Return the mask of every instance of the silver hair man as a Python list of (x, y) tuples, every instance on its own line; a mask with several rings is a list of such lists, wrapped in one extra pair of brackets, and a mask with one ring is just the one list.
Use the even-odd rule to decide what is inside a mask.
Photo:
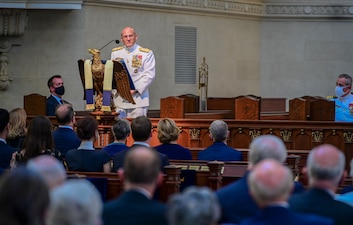
[(279, 138), (273, 135), (261, 135), (256, 138), (252, 141), (250, 145), (249, 160), (250, 166), (254, 166), (255, 165), (259, 162), (264, 159), (274, 159), (282, 163), (286, 160), (287, 154), (287, 150), (282, 140)]
[(228, 136), (229, 132), (228, 130), (228, 126), (224, 121), (220, 120), (216, 120), (212, 122), (209, 129), (210, 131), (210, 136), (213, 140), (215, 142), (221, 142), (225, 141)]
[(217, 199), (215, 195), (212, 190), (206, 187), (199, 187), (193, 186), (188, 188), (181, 194), (172, 196), (168, 202), (168, 218), (170, 225), (216, 225), (220, 217), (220, 207)]
[(47, 220), (47, 225), (98, 225), (102, 224), (101, 218), (102, 208), (102, 202), (101, 197), (99, 193), (93, 185), (88, 181), (84, 179), (73, 179), (67, 181), (62, 185), (55, 189), (51, 191), (50, 196), (50, 205)]

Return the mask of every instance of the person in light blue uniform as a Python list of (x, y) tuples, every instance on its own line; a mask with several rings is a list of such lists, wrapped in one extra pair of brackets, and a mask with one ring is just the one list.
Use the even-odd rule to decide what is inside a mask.
[(340, 74), (336, 80), (336, 84), (335, 93), (337, 97), (333, 99), (335, 102), (335, 121), (340, 122), (353, 122), (353, 94), (351, 93), (352, 89), (352, 78), (350, 75), (344, 74)]
[(115, 95), (117, 90), (113, 90), (114, 102), (116, 107), (116, 111), (120, 113), (119, 118), (135, 118), (139, 116), (147, 116), (147, 112), (149, 104), (149, 93), (148, 89), (155, 77), (155, 58), (152, 50), (139, 46), (136, 42), (138, 37), (133, 28), (129, 27), (125, 27), (121, 33), (121, 39), (124, 45), (113, 49), (111, 55), (111, 60), (123, 60), (134, 84), (135, 90), (130, 90), (131, 93), (136, 104), (130, 103), (119, 95)]

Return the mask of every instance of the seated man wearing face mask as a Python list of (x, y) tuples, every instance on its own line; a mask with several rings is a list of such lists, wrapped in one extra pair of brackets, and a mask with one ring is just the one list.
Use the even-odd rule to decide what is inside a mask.
[(64, 85), (63, 84), (63, 80), (61, 76), (62, 75), (55, 75), (48, 79), (47, 84), (51, 94), (47, 99), (46, 102), (46, 115), (49, 116), (55, 116), (55, 112), (57, 107), (62, 104), (66, 103), (68, 104), (70, 103), (62, 99), (62, 95), (64, 95), (65, 91)]
[(340, 74), (337, 79), (336, 82), (335, 95), (336, 93), (337, 98), (334, 99), (335, 103), (335, 121), (342, 122), (353, 122), (353, 94), (351, 93), (352, 89), (352, 77), (346, 74)]

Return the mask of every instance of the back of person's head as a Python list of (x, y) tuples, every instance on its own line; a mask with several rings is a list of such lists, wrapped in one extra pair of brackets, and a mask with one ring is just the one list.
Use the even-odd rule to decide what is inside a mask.
[(9, 113), (6, 109), (2, 109), (1, 107), (0, 112), (0, 133), (2, 133), (7, 126), (9, 122), (9, 117), (10, 119)]
[(219, 203), (217, 198), (215, 194), (212, 190), (207, 187), (200, 187), (192, 186), (184, 190), (181, 194), (174, 195), (168, 200), (167, 215), (170, 225), (216, 225), (220, 217), (221, 212)]
[(112, 130), (114, 134), (115, 139), (118, 140), (126, 140), (126, 138), (130, 135), (131, 131), (131, 127), (129, 121), (125, 119), (117, 119), (117, 120), (112, 127)]
[(312, 149), (309, 154), (307, 159), (307, 163), (306, 167), (309, 179), (309, 185), (315, 185), (319, 182), (324, 181), (330, 182), (333, 186), (337, 186), (341, 180), (344, 172), (345, 162), (345, 157), (343, 153), (338, 149), (334, 146), (329, 144), (323, 144)]
[(165, 144), (169, 143), (178, 139), (180, 133), (180, 129), (177, 126), (174, 120), (168, 118), (164, 118), (159, 121), (157, 126), (158, 134), (158, 138), (161, 143)]
[(350, 171), (349, 176), (353, 178), (353, 157), (350, 162)]
[(152, 128), (152, 124), (149, 118), (145, 116), (140, 116), (134, 119), (133, 120), (131, 125), (132, 135), (134, 141), (142, 141), (140, 142), (147, 141), (150, 137)]
[(78, 137), (82, 140), (88, 140), (95, 136), (98, 129), (98, 121), (92, 117), (88, 116), (87, 116), (78, 120), (76, 124), (76, 128)]
[(250, 147), (249, 157), (249, 161), (252, 166), (257, 164), (258, 163), (262, 160), (267, 159), (272, 159), (276, 160), (281, 163), (284, 163), (286, 159), (287, 155), (287, 150), (282, 140), (277, 137), (273, 135), (262, 135), (257, 137), (251, 142)]
[(160, 169), (161, 161), (159, 156), (157, 152), (147, 147), (143, 146), (137, 146), (130, 149), (127, 154), (124, 161), (124, 176), (125, 180), (132, 184), (156, 184), (160, 173)]
[(52, 125), (50, 121), (47, 117), (43, 116), (35, 116), (31, 121), (29, 125), (28, 131), (25, 138), (24, 143), (25, 150), (24, 157), (25, 162), (29, 160), (29, 159), (37, 156), (41, 154), (43, 150), (52, 150), (53, 148)]
[(30, 170), (35, 172), (42, 176), (42, 177), (45, 181), (50, 189), (52, 189), (64, 183), (66, 179), (66, 171), (62, 163), (54, 157), (47, 155), (41, 155), (31, 159), (27, 162), (26, 167)]
[(0, 182), (0, 225), (44, 225), (45, 215), (49, 205), (49, 191), (47, 186), (43, 180), (38, 174), (23, 167), (19, 167), (2, 175)]
[(99, 193), (96, 189), (90, 182), (84, 179), (72, 179), (67, 181), (62, 185), (58, 187), (51, 191), (50, 196), (50, 204), (47, 221), (47, 225), (101, 225), (102, 201)]
[(248, 178), (248, 182), (251, 195), (260, 207), (264, 207), (264, 206), (278, 202), (283, 202), (287, 200), (293, 188), (293, 177), (292, 173), (289, 168), (285, 166), (276, 160), (272, 159), (265, 159), (255, 165), (253, 169)]
[(68, 124), (73, 120), (75, 114), (73, 108), (70, 104), (63, 104), (58, 106), (55, 113), (56, 117), (57, 120), (59, 125), (63, 125)]
[(54, 84), (53, 81), (54, 78), (62, 78), (61, 75), (55, 75), (51, 77), (50, 77), (47, 82), (47, 84), (48, 88), (53, 87)]
[(27, 119), (27, 115), (24, 109), (22, 108), (16, 108), (12, 110), (11, 110), (9, 114), (10, 115), (9, 124), (10, 124), (9, 128), (9, 132), (7, 136), (9, 138), (13, 138), (23, 136), (26, 134), (27, 130), (26, 125)]
[(346, 74), (341, 74), (337, 77), (340, 78), (345, 78), (346, 80), (346, 85), (351, 85), (352, 83), (352, 77), (350, 75)]
[(228, 135), (228, 126), (224, 121), (220, 120), (216, 120), (211, 123), (209, 130), (214, 142), (221, 142), (225, 141)]

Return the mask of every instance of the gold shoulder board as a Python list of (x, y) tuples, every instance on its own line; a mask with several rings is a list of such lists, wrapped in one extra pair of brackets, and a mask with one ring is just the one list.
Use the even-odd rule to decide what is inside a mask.
[(117, 51), (118, 51), (124, 48), (123, 46), (119, 46), (119, 47), (114, 48), (113, 47), (112, 52)]
[(139, 48), (139, 50), (142, 52), (146, 52), (147, 53), (151, 50), (147, 48), (141, 48), (143, 47)]
[(337, 96), (326, 96), (327, 99), (337, 99)]

